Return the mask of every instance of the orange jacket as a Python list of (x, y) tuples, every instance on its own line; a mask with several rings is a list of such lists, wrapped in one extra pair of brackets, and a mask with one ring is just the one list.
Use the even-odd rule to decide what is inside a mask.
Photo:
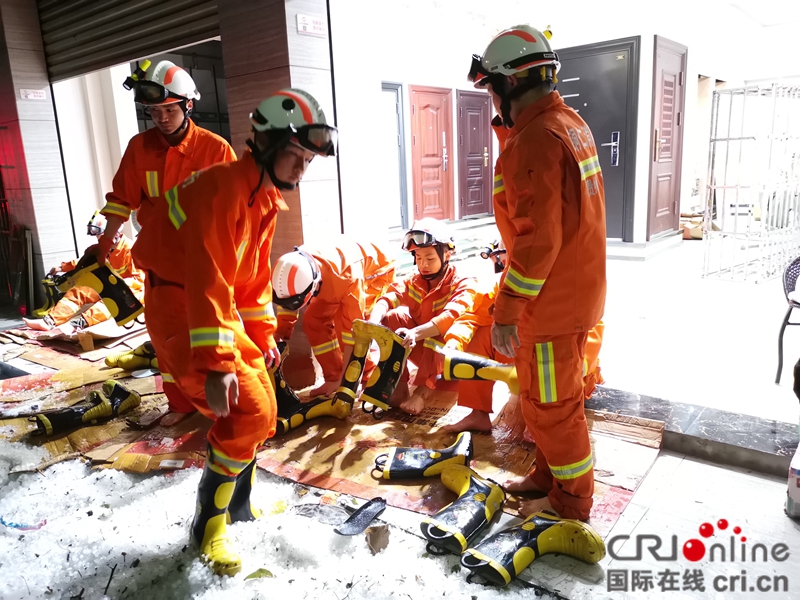
[(286, 207), (276, 188), (265, 189), (263, 185), (253, 199), (250, 195), (259, 183), (260, 171), (248, 150), (240, 160), (216, 165), (197, 174), (167, 192), (166, 196), (174, 210), (172, 219), (167, 215), (155, 226), (172, 227), (176, 250), (173, 254), (156, 254), (150, 268), (160, 278), (183, 286), (185, 290), (193, 362), (198, 371), (234, 372), (238, 353), (234, 341), (234, 332), (243, 329), (259, 349), (265, 352), (275, 346), (273, 335), (276, 323), (271, 306), (272, 296), (270, 254), (279, 208)]
[(451, 264), (438, 284), (434, 288), (430, 288), (430, 282), (426, 280), (418, 273), (411, 275), (398, 287), (398, 291), (392, 291), (380, 298), (388, 303), (391, 309), (401, 306), (408, 307), (410, 315), (418, 325), (431, 321), (435, 324), (442, 336), (447, 332), (457, 317), (474, 308), (475, 303), (481, 294), (477, 281), (470, 277), (459, 277), (454, 266)]
[[(142, 273), (135, 265), (132, 258), (132, 252), (133, 242), (123, 234), (115, 247), (113, 247), (107, 259), (112, 269), (125, 279), (132, 278), (142, 279)], [(78, 259), (61, 263), (61, 272), (71, 271), (77, 266)]]
[(113, 180), (113, 190), (106, 195), (106, 204), (100, 213), (128, 218), (132, 210), (138, 210), (137, 219), (141, 227), (132, 255), (140, 269), (150, 269), (160, 254), (169, 254), (176, 251), (175, 244), (174, 228), (158, 227), (158, 223), (170, 225), (163, 217), (170, 209), (164, 201), (164, 192), (171, 189), (193, 174), (216, 163), (236, 160), (235, 152), (223, 138), (190, 122), (187, 134), (178, 146), (171, 147), (157, 128), (152, 128), (133, 137), (130, 141)]
[(464, 350), (472, 339), (477, 329), (484, 326), (491, 326), (493, 321), (493, 308), (499, 288), (499, 276), (489, 290), (483, 289), (476, 298), (473, 309), (465, 312), (457, 317), (444, 336), (445, 343), (453, 341), (458, 343), (457, 350)]
[[(322, 284), (318, 295), (309, 302), (303, 318), (303, 330), (327, 379), (340, 379), (343, 366), (343, 355), (341, 344), (353, 345), (352, 324), (355, 319), (364, 319), (368, 317), (375, 299), (375, 292), (370, 301), (369, 292), (376, 288), (381, 295), (391, 284), (394, 272), (394, 264), (379, 247), (371, 243), (358, 243), (346, 237), (342, 236), (325, 244), (315, 246), (303, 245), (303, 249), (315, 258), (320, 268)], [(278, 308), (278, 327), (275, 337), (279, 339), (289, 339), (298, 318), (298, 312)]]
[(518, 324), (522, 338), (532, 335), (554, 335), (588, 331), (600, 321), (604, 308), (606, 288), (606, 243), (604, 189), (594, 140), (588, 127), (575, 111), (567, 106), (557, 92), (553, 92), (522, 111), (510, 132), (496, 130), (503, 149), (496, 164), (494, 204), (497, 225), (508, 251), (508, 264), (495, 304), (494, 319), (498, 324)]

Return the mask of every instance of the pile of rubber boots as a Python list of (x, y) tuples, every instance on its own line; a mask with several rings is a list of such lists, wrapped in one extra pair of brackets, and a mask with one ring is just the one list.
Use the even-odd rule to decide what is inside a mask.
[(91, 391), (86, 399), (72, 406), (43, 412), (31, 416), (29, 420), (36, 423), (37, 429), (32, 433), (36, 435), (53, 435), (72, 430), (79, 427), (97, 424), (108, 421), (119, 416), (123, 413), (139, 406), (141, 399), (138, 393), (128, 389), (116, 380), (108, 380), (102, 386), (101, 390)]
[(461, 556), (461, 565), (471, 571), (467, 581), (478, 579), (486, 583), (503, 586), (507, 585), (536, 559), (545, 554), (554, 553), (565, 554), (588, 563), (597, 563), (606, 555), (603, 539), (588, 525), (580, 521), (562, 518), (548, 512), (539, 512), (529, 516), (523, 521), (479, 541), (483, 531), (501, 512), (506, 499), (505, 492), (497, 483), (480, 475), (469, 466), (473, 455), (471, 433), (460, 433), (452, 446), (439, 450), (420, 448), (394, 448), (376, 458), (376, 468), (384, 479), (411, 479), (440, 476), (443, 484), (457, 496), (453, 502), (421, 523), (422, 533), (428, 541), (427, 550), (432, 555), (456, 554)]

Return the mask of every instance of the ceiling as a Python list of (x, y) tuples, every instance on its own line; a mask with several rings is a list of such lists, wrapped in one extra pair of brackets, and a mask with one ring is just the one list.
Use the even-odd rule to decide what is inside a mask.
[(794, 23), (800, 23), (800, 1), (796, 0), (734, 0), (728, 2), (732, 7), (740, 12), (760, 27), (774, 27)]

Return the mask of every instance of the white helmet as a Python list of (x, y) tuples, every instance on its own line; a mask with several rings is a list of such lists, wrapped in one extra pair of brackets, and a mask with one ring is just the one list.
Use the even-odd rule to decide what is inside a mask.
[(278, 305), (289, 310), (298, 310), (307, 304), (319, 291), (321, 283), (321, 273), (316, 259), (305, 251), (295, 246), (295, 250), (280, 257), (274, 266), (272, 274), (273, 302)]
[(290, 134), (290, 139), (304, 148), (323, 156), (334, 156), (336, 151), (336, 128), (328, 125), (324, 113), (316, 99), (305, 91), (294, 88), (287, 88), (279, 91), (261, 102), (251, 114), (250, 119), (253, 130), (259, 132), (274, 131), (284, 131)]
[(417, 248), (423, 248), (433, 246), (438, 246), (445, 250), (454, 251), (455, 247), (454, 238), (450, 235), (448, 226), (443, 222), (433, 218), (428, 217), (415, 221), (412, 228), (405, 234), (402, 246), (402, 250), (412, 251)]
[(517, 25), (501, 32), (491, 40), (482, 56), (473, 55), (473, 64), (468, 78), (479, 88), (491, 82), (485, 79), (497, 74), (507, 76), (538, 67), (553, 67), (557, 73), (560, 68), (560, 63), (556, 52), (552, 50), (549, 41), (551, 34), (549, 30), (542, 32), (528, 25)]
[(148, 69), (144, 79), (134, 83), (135, 96), (134, 101), (148, 106), (168, 104), (182, 102), (189, 100), (199, 100), (201, 96), (192, 77), (182, 68), (169, 61), (161, 61), (152, 69)]

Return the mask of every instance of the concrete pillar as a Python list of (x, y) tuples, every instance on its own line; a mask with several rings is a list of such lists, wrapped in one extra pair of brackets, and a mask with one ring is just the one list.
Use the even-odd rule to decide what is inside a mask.
[(0, 0), (0, 121), (2, 177), (13, 221), (32, 230), (35, 277), (38, 282), (45, 270), (75, 256), (76, 248), (58, 139), (54, 110), (46, 67), (36, 4), (36, 0)]
[[(330, 50), (327, 32), (326, 0), (251, 0), (247, 2), (221, 2), (219, 8), (220, 28), (232, 140), (235, 151), (241, 154), (245, 149), (245, 140), (250, 137), (249, 113), (265, 98), (284, 87), (299, 87), (311, 93), (322, 105), (329, 123), (334, 124)], [(336, 160), (331, 158), (315, 158), (297, 190), (283, 194), (291, 211), (281, 213), (272, 253), (273, 260), (295, 246), (327, 235), (340, 233), (341, 216), (338, 189), (338, 170)], [(313, 371), (308, 344), (298, 325), (291, 346), (291, 361), (285, 368), (288, 383), (296, 388), (313, 383)], [(298, 32), (298, 14), (323, 21), (323, 30), (320, 35), (304, 35)]]

